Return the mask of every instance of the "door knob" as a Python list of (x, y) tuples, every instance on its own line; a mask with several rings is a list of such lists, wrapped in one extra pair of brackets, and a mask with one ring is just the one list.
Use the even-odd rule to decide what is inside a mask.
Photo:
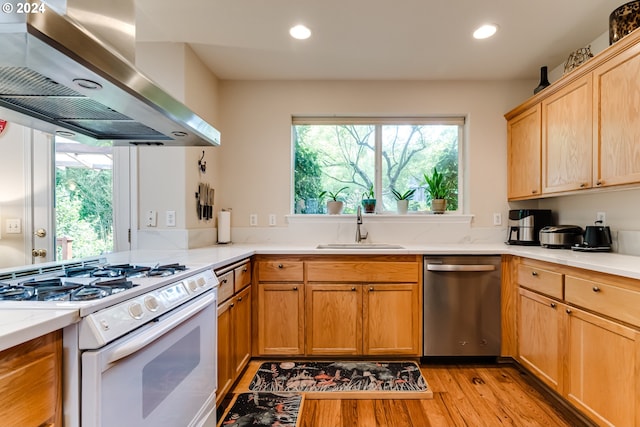
[(46, 230), (42, 228), (38, 228), (34, 233), (35, 236), (42, 238), (46, 236)]
[(47, 256), (47, 252), (46, 249), (33, 249), (32, 252), (32, 256), (38, 258), (36, 257), (41, 257), (43, 258)]

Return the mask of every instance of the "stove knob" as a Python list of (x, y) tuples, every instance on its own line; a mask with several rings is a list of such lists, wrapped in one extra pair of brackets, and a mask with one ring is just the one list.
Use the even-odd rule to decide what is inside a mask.
[(145, 306), (152, 312), (154, 312), (158, 309), (159, 305), (159, 303), (156, 297), (152, 295), (148, 295), (150, 296), (145, 297), (144, 302)]
[(129, 307), (129, 312), (131, 316), (135, 319), (141, 319), (144, 314), (143, 308), (141, 304), (136, 302), (133, 302)]
[(189, 280), (188, 283), (188, 288), (193, 292), (195, 292), (197, 289), (197, 283), (193, 280)]
[(204, 277), (200, 277), (196, 280), (198, 281), (198, 286), (200, 287), (204, 287), (206, 285), (206, 281)]

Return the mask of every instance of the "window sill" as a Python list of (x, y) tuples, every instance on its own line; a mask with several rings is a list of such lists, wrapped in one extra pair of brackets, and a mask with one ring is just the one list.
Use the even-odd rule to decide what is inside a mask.
[[(437, 214), (425, 213), (410, 213), (405, 215), (391, 214), (363, 214), (363, 222), (398, 223), (454, 223), (470, 225), (473, 219), (474, 215), (454, 213)], [(330, 215), (328, 214), (294, 214), (285, 216), (287, 223), (291, 224), (306, 223), (353, 223), (356, 219), (356, 214), (350, 214)]]

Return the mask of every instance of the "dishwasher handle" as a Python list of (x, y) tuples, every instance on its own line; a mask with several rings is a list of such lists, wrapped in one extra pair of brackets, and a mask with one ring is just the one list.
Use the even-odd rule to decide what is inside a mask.
[(427, 264), (427, 271), (452, 272), (478, 272), (495, 271), (497, 266), (491, 264)]

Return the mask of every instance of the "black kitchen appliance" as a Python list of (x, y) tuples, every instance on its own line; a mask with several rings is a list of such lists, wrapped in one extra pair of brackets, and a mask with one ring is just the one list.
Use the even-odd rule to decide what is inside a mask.
[(607, 252), (611, 250), (612, 239), (610, 229), (608, 226), (603, 226), (601, 221), (596, 221), (594, 226), (586, 226), (585, 229), (582, 244), (572, 247), (572, 249), (580, 251)]
[(539, 234), (541, 229), (552, 224), (552, 214), (551, 210), (537, 209), (518, 209), (509, 211), (508, 238), (506, 243), (514, 245), (540, 245)]

